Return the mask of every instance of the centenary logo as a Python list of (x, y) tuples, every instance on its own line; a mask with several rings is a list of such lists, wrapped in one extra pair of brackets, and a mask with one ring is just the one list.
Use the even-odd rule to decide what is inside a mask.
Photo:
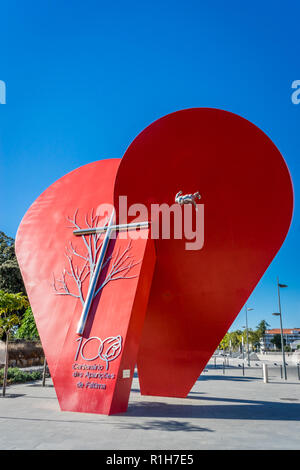
[(0, 80), (0, 104), (6, 104), (6, 85), (4, 81)]
[[(122, 339), (121, 335), (109, 337), (103, 340), (98, 337), (91, 337), (83, 341), (82, 337), (76, 339), (79, 343), (75, 356), (75, 361), (77, 361), (79, 353), (83, 360), (88, 361), (94, 361), (98, 359), (98, 358), (105, 362), (107, 371), (109, 368), (109, 363), (117, 358), (120, 354), (122, 350)], [(87, 345), (92, 345), (96, 350), (91, 355), (91, 351), (87, 352), (86, 349)]]

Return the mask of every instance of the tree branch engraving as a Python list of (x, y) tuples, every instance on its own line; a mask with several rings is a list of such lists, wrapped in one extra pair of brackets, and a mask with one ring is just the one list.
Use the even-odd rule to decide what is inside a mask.
[[(56, 278), (54, 272), (52, 286), (55, 295), (60, 295), (71, 296), (80, 300), (83, 307), (85, 301), (83, 293), (83, 285), (87, 280), (90, 284), (95, 269), (99, 253), (103, 242), (101, 239), (101, 233), (93, 233), (95, 234), (83, 235), (80, 237), (83, 243), (83, 250), (77, 249), (70, 240), (65, 250), (66, 266), (62, 271), (60, 277)], [(109, 282), (120, 279), (131, 279), (137, 277), (136, 275), (130, 275), (131, 270), (142, 261), (135, 262), (133, 257), (130, 253), (132, 246), (130, 241), (127, 246), (121, 253), (119, 247), (115, 254), (108, 257), (103, 264), (102, 270), (111, 262), (109, 269), (105, 278), (99, 287), (95, 290), (94, 299), (101, 291)], [(73, 230), (79, 230), (83, 228), (96, 228), (99, 224), (99, 216), (95, 215), (92, 208), (90, 215), (86, 215), (84, 219), (87, 227), (80, 227), (78, 220), (78, 208), (74, 214), (73, 218), (67, 217), (67, 221), (72, 225), (68, 226)], [(108, 218), (103, 226), (108, 223)]]

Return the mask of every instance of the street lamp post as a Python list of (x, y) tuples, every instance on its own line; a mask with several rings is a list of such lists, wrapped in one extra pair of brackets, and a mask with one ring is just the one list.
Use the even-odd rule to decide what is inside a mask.
[(242, 334), (242, 358), (244, 361), (244, 338)]
[(280, 295), (280, 288), (284, 288), (289, 287), (285, 284), (283, 284), (279, 283), (279, 279), (277, 276), (277, 284), (278, 296), (279, 312), (273, 313), (274, 316), (279, 316), (280, 318), (281, 341), (282, 356), (284, 375), (284, 379), (287, 380), (287, 375), (285, 358), (284, 347), (283, 331), (282, 320), (281, 302)]
[(246, 318), (246, 334), (247, 352), (247, 359), (248, 367), (250, 367), (250, 362), (249, 345), (248, 328), (248, 314), (247, 316), (248, 311), (252, 311), (254, 309), (252, 308), (248, 308), (246, 304), (245, 306)]

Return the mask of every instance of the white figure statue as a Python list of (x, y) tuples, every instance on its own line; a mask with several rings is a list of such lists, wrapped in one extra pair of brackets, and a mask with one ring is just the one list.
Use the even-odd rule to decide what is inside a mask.
[(190, 194), (182, 195), (182, 191), (180, 191), (176, 194), (175, 198), (175, 202), (179, 204), (179, 205), (188, 204), (193, 204), (197, 211), (196, 199), (201, 199), (201, 196), (199, 192), (198, 191), (193, 194)]

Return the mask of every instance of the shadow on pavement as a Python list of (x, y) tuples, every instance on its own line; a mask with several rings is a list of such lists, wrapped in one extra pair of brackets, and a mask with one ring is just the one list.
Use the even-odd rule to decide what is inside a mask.
[(202, 374), (202, 375), (198, 377), (197, 381), (214, 380), (224, 380), (229, 381), (227, 380), (236, 381), (241, 381), (245, 382), (254, 380), (259, 381), (263, 380), (262, 379), (261, 377), (253, 376), (241, 376), (234, 376), (226, 374), (222, 375), (210, 375), (212, 374), (206, 375)]
[(1, 398), (5, 399), (8, 398), (16, 398), (23, 397), (26, 395), (24, 394), (14, 394), (6, 393), (4, 397), (3, 396), (2, 394), (0, 397)]
[(30, 387), (48, 388), (54, 388), (54, 385), (52, 384), (46, 384), (43, 386), (42, 387), (41, 383), (26, 383), (26, 385), (28, 385)]
[(189, 422), (178, 421), (174, 420), (153, 420), (148, 422), (144, 424), (130, 423), (122, 424), (120, 428), (129, 429), (152, 430), (178, 432), (176, 431), (191, 432), (214, 432), (212, 429), (206, 428), (190, 424)]
[[(250, 400), (207, 397), (193, 397), (187, 398), (190, 403), (182, 404), (172, 404), (160, 402), (146, 402), (130, 403), (127, 412), (128, 417), (132, 417), (185, 418), (229, 419), (246, 420), (295, 421), (300, 421), (300, 404), (292, 403), (271, 402)], [(191, 404), (192, 400), (196, 404)]]

